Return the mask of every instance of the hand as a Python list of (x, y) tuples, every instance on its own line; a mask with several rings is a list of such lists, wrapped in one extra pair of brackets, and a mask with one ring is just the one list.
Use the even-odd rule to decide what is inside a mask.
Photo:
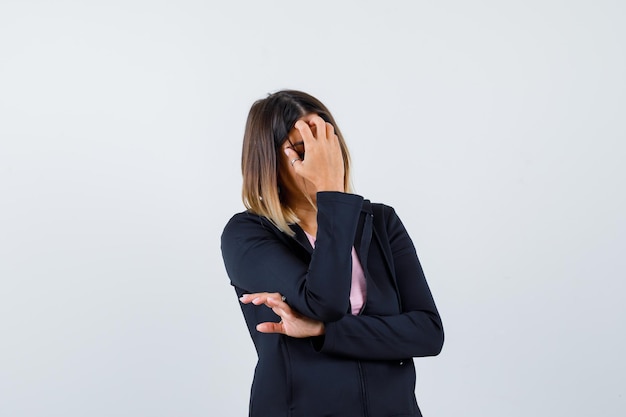
[(264, 333), (277, 333), (284, 334), (291, 337), (300, 338), (323, 335), (325, 331), (323, 322), (311, 319), (300, 314), (295, 311), (283, 300), (280, 293), (265, 293), (244, 294), (239, 300), (245, 304), (251, 303), (255, 305), (259, 305), (264, 304), (273, 310), (281, 319), (279, 323), (271, 322), (267, 322), (261, 323), (256, 326), (257, 331)]
[[(316, 191), (337, 191), (344, 192), (344, 162), (338, 137), (334, 131), (334, 127), (318, 116), (314, 116), (307, 122), (301, 119), (296, 122), (294, 126), (299, 132), (304, 143), (306, 155), (305, 159), (299, 159), (300, 155), (292, 148), (286, 148), (285, 152), (291, 161), (296, 160), (291, 164), (297, 174), (314, 184)], [(313, 135), (312, 126), (316, 131)]]

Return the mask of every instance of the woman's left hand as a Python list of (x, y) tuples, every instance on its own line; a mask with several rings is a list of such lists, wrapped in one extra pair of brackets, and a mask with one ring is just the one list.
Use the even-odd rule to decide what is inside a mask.
[(307, 317), (300, 314), (295, 311), (284, 301), (280, 293), (272, 293), (262, 292), (264, 293), (244, 294), (239, 300), (245, 304), (251, 303), (255, 305), (259, 305), (264, 304), (273, 310), (281, 319), (279, 323), (270, 322), (259, 323), (256, 327), (257, 331), (264, 333), (278, 333), (297, 338), (302, 338), (323, 335), (325, 331), (324, 323)]

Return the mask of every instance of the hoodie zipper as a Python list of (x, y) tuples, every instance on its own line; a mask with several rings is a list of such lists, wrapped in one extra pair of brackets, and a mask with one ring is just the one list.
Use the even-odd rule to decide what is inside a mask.
[(367, 265), (368, 260), (369, 248), (371, 241), (373, 230), (373, 214), (368, 213), (365, 218), (363, 231), (362, 234), (362, 238), (360, 246), (357, 250), (357, 254), (364, 274), (365, 280), (365, 295), (363, 303), (357, 315), (361, 315), (365, 308), (367, 304), (367, 289), (368, 279), (369, 273)]
[(368, 406), (367, 395), (366, 391), (364, 375), (360, 359), (359, 361), (357, 361), (358, 365), (361, 387), (362, 401), (363, 405), (364, 417), (368, 417), (369, 415)]
[[(369, 273), (367, 266), (367, 261), (370, 243), (373, 230), (372, 224), (373, 222), (373, 214), (370, 213), (366, 215), (362, 237), (366, 238), (361, 241), (359, 261), (361, 262), (361, 267), (362, 267), (365, 279), (365, 291), (366, 289), (364, 300), (358, 315), (362, 315), (367, 303), (367, 285)], [(367, 417), (369, 416), (367, 393), (365, 381), (365, 377), (361, 361), (358, 360), (359, 377), (360, 381), (364, 416)]]

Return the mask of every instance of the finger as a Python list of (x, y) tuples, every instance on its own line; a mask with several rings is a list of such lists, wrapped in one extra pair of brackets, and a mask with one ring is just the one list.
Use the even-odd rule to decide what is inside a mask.
[(294, 318), (293, 310), (291, 308), (286, 302), (272, 298), (268, 299), (266, 305), (271, 308), (272, 308), (273, 312), (279, 316), (283, 319), (289, 320)]
[(273, 294), (264, 293), (253, 299), (252, 302), (255, 305), (263, 305), (263, 304), (267, 305), (268, 300), (272, 299)]
[(291, 148), (285, 148), (285, 153), (289, 159), (290, 165), (296, 169), (296, 173), (300, 164), (301, 165), (303, 161), (302, 160), (297, 152)]
[(315, 126), (317, 135), (316, 136), (317, 140), (329, 138), (326, 135), (326, 122), (319, 116), (315, 116), (313, 117), (312, 117), (309, 123)]
[(240, 297), (240, 301), (245, 304), (252, 302), (256, 299), (263, 296), (268, 293), (251, 293), (249, 294), (244, 294)]
[(267, 322), (262, 322), (264, 323), (259, 323), (256, 327), (257, 331), (261, 332), (262, 333), (279, 333), (284, 334), (284, 330), (282, 324), (283, 323)]
[(254, 294), (243, 294), (239, 299), (243, 304), (247, 304), (251, 302), (257, 296)]
[(298, 120), (294, 126), (300, 133), (302, 137), (304, 144), (306, 150), (309, 144), (315, 141), (316, 139), (312, 131), (310, 126), (303, 120)]
[(276, 294), (280, 294), (278, 293), (260, 292), (256, 292), (258, 293), (245, 293), (239, 298), (252, 298), (250, 299), (260, 296), (265, 295)]
[(281, 293), (273, 293), (263, 292), (261, 293), (257, 293), (245, 294), (240, 297), (240, 301), (245, 304), (247, 304), (251, 302), (256, 305), (264, 304), (268, 298), (276, 298), (281, 299)]
[(326, 133), (326, 137), (329, 139), (333, 139), (338, 138), (335, 134), (334, 127), (333, 125), (327, 122), (325, 123)]
[(278, 292), (277, 294), (276, 292), (277, 296), (273, 296), (268, 298), (268, 303), (272, 304), (269, 306), (278, 306), (283, 307), (287, 306), (288, 308), (288, 304), (285, 302), (286, 298), (283, 298)]

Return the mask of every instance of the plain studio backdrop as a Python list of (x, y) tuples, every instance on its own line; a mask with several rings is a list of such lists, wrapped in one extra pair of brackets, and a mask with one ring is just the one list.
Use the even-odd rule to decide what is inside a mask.
[(388, 1), (110, 1), (0, 1), (0, 417), (245, 416), (256, 356), (223, 265), (218, 241), (225, 222), (244, 207), (240, 200), (240, 152), (245, 119), (252, 102), (284, 87), (305, 90), (323, 100), (335, 115), (352, 152), (356, 193), (395, 207), (413, 238), (445, 324), (446, 343), (440, 357), (416, 359), (418, 401), (426, 417), (622, 416), (626, 407), (626, 314), (624, 304), (626, 260), (626, 4), (621, 1)]

